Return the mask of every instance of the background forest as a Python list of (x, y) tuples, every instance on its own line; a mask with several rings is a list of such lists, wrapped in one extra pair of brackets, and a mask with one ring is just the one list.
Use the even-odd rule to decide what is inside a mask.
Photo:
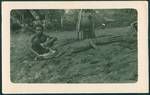
[[(76, 25), (78, 21), (78, 17), (80, 9), (78, 10), (59, 10), (55, 9), (53, 10), (12, 10), (11, 13), (11, 30), (14, 30), (19, 28), (24, 25), (29, 26), (27, 27), (32, 27), (32, 23), (31, 22), (36, 19), (34, 18), (37, 16), (41, 17), (40, 18), (43, 22), (45, 29), (50, 32), (59, 31), (75, 31), (76, 29)], [(104, 22), (107, 26), (107, 28), (118, 27), (129, 26), (132, 22), (137, 20), (137, 14), (135, 10), (133, 9), (123, 9), (125, 10), (119, 9), (112, 9), (102, 10), (97, 9), (93, 10), (95, 12), (94, 16), (95, 28), (99, 28), (103, 26), (101, 26)], [(83, 17), (84, 19), (84, 16)]]

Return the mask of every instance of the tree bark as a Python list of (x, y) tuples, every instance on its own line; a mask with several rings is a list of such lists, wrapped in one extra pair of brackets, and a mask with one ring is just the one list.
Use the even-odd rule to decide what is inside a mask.
[(121, 42), (130, 43), (135, 43), (136, 41), (136, 39), (133, 33), (132, 34), (130, 33), (131, 36), (129, 37), (127, 33), (127, 35), (123, 35), (126, 37), (120, 36), (114, 36), (114, 35), (99, 37), (91, 39), (87, 39), (73, 42), (74, 43), (71, 43), (64, 45), (57, 46), (57, 49), (59, 53), (58, 56), (63, 55), (69, 55), (69, 54), (81, 52), (86, 50), (92, 48), (96, 49), (97, 47), (97, 45), (102, 45), (109, 44), (117, 42), (123, 43)]

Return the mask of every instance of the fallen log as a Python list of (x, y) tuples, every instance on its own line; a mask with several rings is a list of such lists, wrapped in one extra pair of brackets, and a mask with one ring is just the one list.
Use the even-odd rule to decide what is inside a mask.
[(82, 40), (71, 42), (73, 43), (66, 44), (62, 46), (57, 46), (57, 52), (59, 52), (57, 56), (56, 54), (57, 58), (59, 56), (65, 55), (69, 55), (73, 53), (76, 53), (87, 50), (88, 49), (92, 48), (96, 49), (98, 47), (95, 45), (102, 45), (109, 44), (117, 42), (124, 43), (136, 43), (136, 39), (137, 40), (134, 33), (130, 33), (130, 36), (128, 33), (126, 34), (122, 36), (123, 35), (119, 36), (121, 35), (117, 36), (113, 35), (111, 36), (97, 37), (98, 38), (88, 39)]

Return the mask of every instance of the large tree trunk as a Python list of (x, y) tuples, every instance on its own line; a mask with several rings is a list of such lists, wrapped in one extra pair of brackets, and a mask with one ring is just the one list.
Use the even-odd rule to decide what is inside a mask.
[(83, 39), (94, 38), (95, 38), (94, 24), (95, 20), (94, 22), (94, 16), (91, 12), (91, 14), (89, 13), (85, 13), (84, 12), (83, 17), (81, 20), (81, 28), (83, 32)]

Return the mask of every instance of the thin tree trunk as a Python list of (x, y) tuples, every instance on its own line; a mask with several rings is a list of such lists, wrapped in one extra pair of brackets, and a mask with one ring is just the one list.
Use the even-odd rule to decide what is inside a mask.
[(80, 35), (80, 26), (82, 13), (82, 8), (79, 12), (77, 25), (77, 37), (79, 40), (81, 36), (81, 40), (82, 38), (82, 34)]
[(61, 30), (63, 33), (63, 16), (61, 16)]
[(37, 15), (38, 17), (38, 14), (33, 10), (28, 11), (31, 13), (34, 18), (36, 18)]

